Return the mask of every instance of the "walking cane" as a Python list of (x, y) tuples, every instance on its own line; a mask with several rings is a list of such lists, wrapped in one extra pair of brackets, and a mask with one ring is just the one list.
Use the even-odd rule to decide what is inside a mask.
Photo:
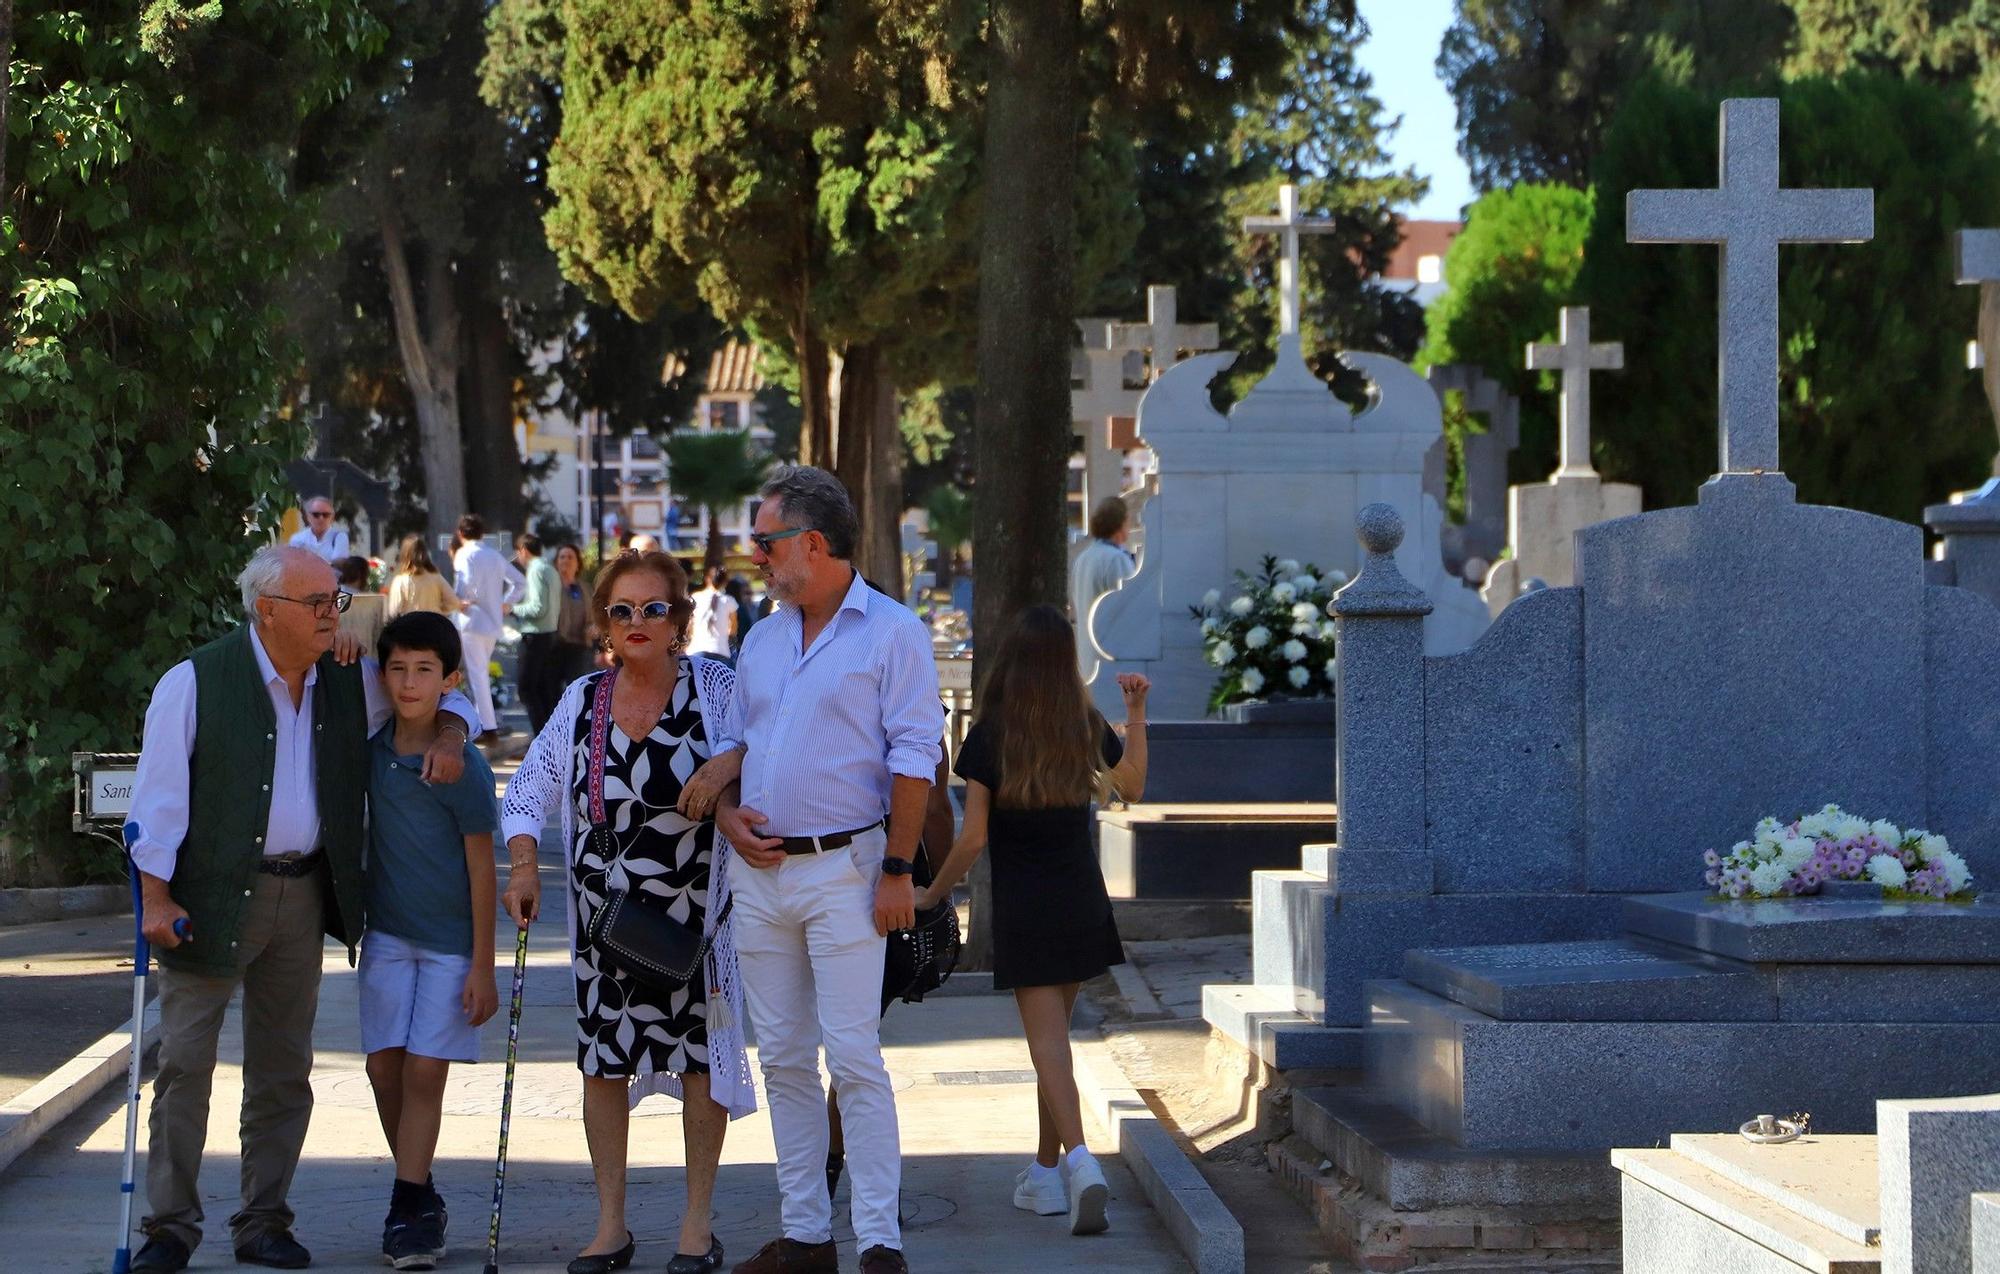
[[(138, 867), (128, 860), (134, 915), (135, 935), (133, 996), (126, 1104), (126, 1122), (121, 1181), (120, 1221), (112, 1274), (128, 1274), (131, 1260), (130, 1243), (142, 1057), (143, 1020), (150, 951), (143, 930), (144, 905)], [(175, 922), (175, 933), (185, 940), (190, 930), (184, 918)]]
[(498, 1274), (498, 1245), (503, 1203), (508, 1141), (524, 983), (529, 928), (523, 925), (519, 928), (511, 993), (507, 1053), (491, 1215), (489, 1229), (488, 1258), (482, 1274)]

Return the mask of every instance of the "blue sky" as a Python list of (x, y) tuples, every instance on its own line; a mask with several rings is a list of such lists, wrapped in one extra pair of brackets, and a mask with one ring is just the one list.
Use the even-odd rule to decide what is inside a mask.
[(1372, 34), (1361, 50), (1361, 63), (1374, 76), (1374, 90), (1389, 116), (1403, 115), (1403, 124), (1388, 144), (1398, 166), (1413, 165), (1432, 181), (1429, 195), (1410, 215), (1425, 219), (1457, 219), (1472, 196), (1468, 171), (1456, 149), (1457, 137), (1454, 105), (1434, 67), (1441, 38), (1453, 15), (1453, 0), (1359, 0), (1358, 8)]

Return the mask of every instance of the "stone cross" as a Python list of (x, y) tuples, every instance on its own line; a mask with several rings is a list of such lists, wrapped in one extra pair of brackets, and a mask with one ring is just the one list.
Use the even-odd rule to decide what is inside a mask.
[(1122, 494), (1124, 454), (1113, 446), (1113, 418), (1135, 416), (1143, 390), (1126, 386), (1126, 359), (1134, 347), (1120, 339), (1120, 329), (1134, 326), (1099, 320), (1078, 322), (1083, 334), (1081, 386), (1072, 388), (1072, 422), (1083, 434), (1084, 468), (1084, 518), (1087, 523), (1091, 511), (1103, 498)]
[(1623, 366), (1623, 345), (1618, 342), (1591, 344), (1588, 307), (1565, 307), (1559, 311), (1559, 341), (1555, 343), (1530, 343), (1526, 350), (1526, 367), (1532, 370), (1560, 370), (1563, 382), (1559, 413), (1561, 446), (1559, 467), (1555, 477), (1594, 475), (1590, 446), (1590, 377), (1592, 370), (1621, 370)]
[(1778, 295), (1777, 250), (1782, 243), (1855, 243), (1873, 238), (1873, 191), (1865, 189), (1786, 189), (1779, 186), (1779, 107), (1777, 99), (1729, 99), (1721, 107), (1719, 186), (1713, 189), (1631, 190), (1627, 200), (1627, 238), (1633, 243), (1712, 243), (1720, 245), (1719, 382), (1721, 472), (1778, 471)]
[(1279, 336), (1296, 338), (1299, 332), (1300, 305), (1299, 284), (1299, 234), (1329, 234), (1335, 227), (1334, 220), (1321, 218), (1303, 218), (1298, 215), (1296, 186), (1289, 183), (1280, 186), (1278, 217), (1256, 216), (1244, 218), (1243, 231), (1253, 234), (1272, 233), (1282, 236), (1279, 272), (1281, 303)]
[[(1979, 284), (1980, 300), (1977, 324), (1977, 340), (1968, 347), (1968, 367), (1980, 370), (1990, 409), (1995, 418), (1996, 428), (2000, 428), (2000, 360), (1994, 347), (2000, 343), (2000, 229), (1959, 230), (1954, 237), (1955, 277), (1958, 284)], [(2000, 478), (2000, 453), (1996, 453), (1991, 472)]]
[(1144, 349), (1150, 352), (1150, 365), (1146, 380), (1156, 380), (1178, 361), (1180, 351), (1185, 350), (1191, 354), (1211, 351), (1219, 347), (1219, 330), (1217, 324), (1182, 324), (1178, 322), (1176, 289), (1172, 286), (1153, 285), (1147, 288), (1148, 319), (1143, 323), (1111, 323), (1102, 342), (1094, 341), (1092, 333), (1086, 333), (1085, 345), (1101, 344), (1104, 349)]

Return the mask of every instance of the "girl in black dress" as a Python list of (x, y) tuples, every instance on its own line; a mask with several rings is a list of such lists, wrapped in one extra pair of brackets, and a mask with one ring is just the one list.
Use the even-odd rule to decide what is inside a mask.
[(1037, 1159), (1016, 1178), (1015, 1206), (1044, 1215), (1068, 1213), (1073, 1234), (1093, 1233), (1105, 1229), (1105, 1177), (1084, 1144), (1069, 1044), (1070, 1017), (1079, 986), (1124, 958), (1093, 845), (1090, 802), (1106, 790), (1130, 802), (1141, 797), (1146, 773), (1145, 700), (1151, 684), (1137, 673), (1118, 676), (1127, 719), (1122, 741), (1092, 705), (1078, 671), (1074, 633), (1062, 612), (1049, 605), (1028, 609), (999, 647), (980, 695), (976, 720), (960, 748), (955, 772), (967, 782), (962, 832), (917, 905), (927, 909), (946, 897), (989, 843), (992, 850), (994, 984), (997, 989), (1013, 989), (1038, 1080), (1040, 1126)]

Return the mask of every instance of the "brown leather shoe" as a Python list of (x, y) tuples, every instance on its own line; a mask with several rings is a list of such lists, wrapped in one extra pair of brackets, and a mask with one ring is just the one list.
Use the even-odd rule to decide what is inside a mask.
[(787, 1238), (780, 1238), (767, 1244), (749, 1259), (735, 1266), (732, 1274), (838, 1274), (837, 1246), (831, 1241), (819, 1244), (803, 1244)]
[(909, 1274), (909, 1267), (902, 1253), (898, 1250), (878, 1245), (862, 1253), (860, 1259), (860, 1274)]

